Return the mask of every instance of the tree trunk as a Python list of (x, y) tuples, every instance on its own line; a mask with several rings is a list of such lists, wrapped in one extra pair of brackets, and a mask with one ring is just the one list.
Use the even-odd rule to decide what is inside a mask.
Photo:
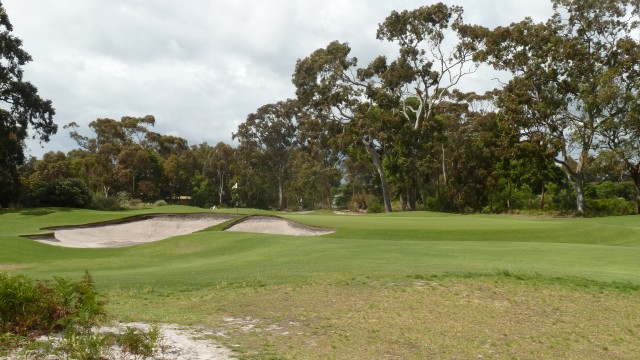
[(224, 179), (223, 175), (220, 175), (219, 180), (220, 180), (219, 191), (219, 206), (223, 205), (222, 204), (222, 200), (224, 192)]
[(575, 172), (570, 169), (563, 167), (565, 171), (566, 176), (573, 186), (576, 193), (576, 216), (583, 216), (585, 208), (584, 188), (583, 179), (583, 175), (581, 171), (577, 171)]
[(380, 178), (382, 188), (384, 205), (386, 212), (392, 212), (392, 208), (391, 204), (389, 187), (384, 169), (382, 165), (381, 159), (379, 155), (376, 150), (372, 148), (372, 146), (369, 142), (365, 142), (365, 147), (372, 160), (373, 161)]
[(441, 166), (442, 164), (442, 168), (443, 180), (445, 186), (447, 182), (446, 166), (445, 163), (445, 151), (444, 142), (441, 143), (442, 157), (442, 161)]
[(637, 213), (640, 214), (640, 181), (636, 181), (635, 184), (636, 194), (635, 198), (637, 210)]
[(637, 209), (637, 213), (640, 214), (640, 172), (634, 172), (632, 173), (635, 186), (636, 194), (635, 198)]
[[(567, 163), (567, 161), (561, 162), (561, 164), (566, 176), (573, 186), (576, 193), (576, 216), (584, 216), (585, 208), (585, 201), (583, 177), (584, 175), (582, 166), (583, 162), (579, 163), (576, 170), (571, 169)], [(563, 157), (567, 160), (567, 155)], [(586, 157), (583, 154), (582, 159)]]
[(279, 199), (279, 204), (280, 210), (284, 210), (284, 199), (283, 184), (282, 180), (279, 179), (278, 181)]
[(417, 195), (416, 186), (414, 182), (407, 190), (407, 209), (410, 211), (415, 211), (417, 207)]
[(582, 176), (578, 176), (575, 181), (574, 185), (576, 192), (576, 206), (577, 206), (576, 210), (576, 215), (580, 216), (584, 216), (585, 209), (585, 205), (584, 186)]
[(403, 192), (402, 192), (399, 194), (400, 198), (400, 203), (402, 211), (406, 211), (407, 209), (408, 202), (406, 198), (405, 200), (405, 196)]
[(541, 194), (540, 208), (543, 212), (544, 211), (545, 205), (545, 183), (544, 181), (542, 185)]

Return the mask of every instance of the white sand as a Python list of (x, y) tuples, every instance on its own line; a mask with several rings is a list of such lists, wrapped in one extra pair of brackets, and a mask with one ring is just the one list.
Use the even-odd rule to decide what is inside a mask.
[(232, 216), (221, 215), (209, 216), (198, 215), (190, 216), (185, 215), (177, 216), (164, 215), (143, 220), (102, 226), (59, 229), (54, 231), (54, 236), (57, 241), (43, 240), (38, 241), (52, 245), (77, 248), (97, 248), (129, 246), (144, 243), (166, 239), (171, 237), (193, 233), (221, 223), (232, 218)]
[(334, 232), (334, 230), (328, 229), (318, 228), (302, 225), (286, 219), (266, 216), (252, 216), (229, 227), (226, 231), (261, 233), (286, 235), (301, 236), (316, 236), (329, 234)]
[[(188, 328), (173, 324), (163, 324), (159, 326), (160, 334), (160, 347), (154, 357), (155, 359), (172, 360), (225, 360), (236, 359), (231, 356), (231, 350), (217, 345), (206, 339), (206, 335), (213, 335), (213, 333), (200, 329)], [(113, 328), (102, 328), (101, 331), (122, 332), (127, 327), (131, 327), (147, 331), (151, 329), (150, 325), (142, 323), (125, 323)], [(129, 359), (134, 360), (139, 358), (131, 356), (128, 357), (115, 349), (117, 354), (116, 359)]]
[[(152, 359), (175, 360), (232, 360), (237, 358), (232, 356), (232, 351), (219, 345), (207, 339), (207, 335), (216, 335), (205, 329), (191, 328), (173, 324), (161, 324), (157, 326), (161, 334)], [(138, 323), (123, 323), (116, 326), (106, 327), (102, 327), (96, 330), (97, 333), (117, 333), (122, 334), (128, 328), (132, 328), (148, 332), (151, 328), (150, 324)], [(107, 359), (122, 360), (136, 360), (142, 357), (136, 356), (122, 351), (117, 345), (112, 345)], [(18, 350), (6, 357), (0, 356), (0, 360), (18, 359), (19, 358), (30, 359), (33, 354), (25, 353), (20, 353)], [(56, 347), (60, 346), (62, 334), (57, 334), (48, 338), (44, 337), (39, 340), (53, 340), (54, 346)], [(53, 355), (45, 359), (61, 359)]]
[[(71, 227), (54, 229), (54, 238), (34, 238), (37, 241), (56, 246), (78, 248), (101, 248), (129, 246), (166, 239), (171, 237), (189, 234), (198, 231), (217, 225), (233, 218), (233, 215), (212, 214), (174, 215), (164, 214), (138, 220), (134, 219), (124, 222), (105, 225)], [(252, 216), (235, 224), (225, 231), (262, 233), (300, 236), (315, 236), (333, 233), (335, 230), (305, 226), (283, 218), (264, 216)]]

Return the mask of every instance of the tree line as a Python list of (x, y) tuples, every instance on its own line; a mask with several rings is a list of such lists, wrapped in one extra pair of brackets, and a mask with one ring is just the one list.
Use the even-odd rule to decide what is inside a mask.
[[(465, 22), (463, 8), (440, 3), (390, 14), (378, 26), (377, 39), (395, 44), (398, 51), (394, 57), (380, 56), (361, 66), (346, 42), (334, 41), (296, 62), (292, 77), (297, 97), (264, 105), (251, 113), (232, 135), (238, 146), (223, 143), (190, 145), (185, 139), (153, 133), (154, 116), (94, 120), (89, 126), (91, 135), (74, 123), (64, 126), (79, 147), (69, 153), (51, 152), (39, 160), (15, 161), (15, 171), (0, 179), (23, 191), (3, 191), (0, 202), (11, 200), (34, 204), (47, 199), (56, 183), (67, 181), (62, 188), (87, 187), (80, 192), (92, 196), (90, 204), (103, 203), (123, 194), (146, 201), (173, 201), (188, 195), (195, 206), (241, 206), (282, 209), (308, 209), (339, 206), (354, 210), (385, 211), (422, 209), (457, 212), (483, 212), (544, 211), (582, 215), (639, 213), (640, 209), (640, 3), (632, 0), (552, 0), (554, 15), (539, 24), (529, 19), (492, 29)], [(508, 81), (483, 94), (461, 91), (461, 81), (478, 75), (480, 66), (507, 73)], [(36, 128), (44, 137), (56, 130), (40, 116), (32, 124), (50, 125)], [(78, 179), (74, 186), (67, 179)]]

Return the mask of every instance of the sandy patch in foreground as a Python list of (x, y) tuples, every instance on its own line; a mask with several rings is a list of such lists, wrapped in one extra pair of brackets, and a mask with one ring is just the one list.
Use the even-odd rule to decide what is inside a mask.
[(234, 217), (233, 216), (221, 215), (203, 215), (161, 215), (136, 221), (98, 226), (91, 226), (57, 229), (53, 232), (55, 239), (40, 239), (36, 241), (58, 246), (78, 248), (99, 248), (128, 246), (161, 240), (176, 236), (189, 234), (220, 224)]
[[(215, 335), (214, 333), (205, 329), (191, 328), (173, 324), (158, 324), (160, 335), (158, 343), (152, 358), (154, 359), (173, 360), (232, 360), (237, 358), (232, 356), (232, 351), (213, 342), (207, 339), (207, 336)], [(151, 328), (150, 324), (138, 323), (123, 323), (116, 326), (106, 327), (95, 329), (97, 333), (116, 333), (121, 334), (125, 332), (127, 328), (132, 328), (148, 332)], [(125, 352), (119, 347), (113, 344), (110, 349), (111, 354), (104, 359), (125, 360), (135, 360), (142, 358)], [(7, 357), (0, 356), (0, 360), (5, 360), (21, 358), (28, 359), (32, 358), (28, 352), (21, 354), (18, 350)], [(55, 347), (60, 346), (62, 334), (57, 334), (49, 338), (44, 337), (40, 340), (53, 340)], [(45, 359), (61, 359), (56, 356), (52, 356)]]
[(317, 228), (296, 223), (287, 219), (265, 216), (252, 216), (234, 224), (225, 230), (227, 231), (261, 233), (286, 235), (299, 236), (316, 236), (329, 234), (335, 232), (335, 231), (331, 229)]

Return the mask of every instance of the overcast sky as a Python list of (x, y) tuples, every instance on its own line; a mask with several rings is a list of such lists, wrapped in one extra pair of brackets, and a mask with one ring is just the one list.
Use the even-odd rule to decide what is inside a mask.
[[(60, 131), (42, 149), (37, 142), (28, 142), (29, 153), (39, 157), (46, 151), (67, 151), (76, 147), (62, 126), (72, 121), (81, 125), (81, 132), (89, 134), (88, 123), (98, 118), (119, 119), (123, 116), (143, 116), (149, 114), (156, 116), (155, 132), (180, 136), (195, 144), (206, 142), (213, 145), (219, 141), (232, 143), (231, 135), (249, 114), (262, 105), (293, 97), (295, 91), (290, 79), (296, 61), (334, 40), (349, 43), (355, 56), (365, 65), (378, 54), (392, 54), (393, 48), (375, 39), (376, 27), (393, 10), (414, 9), (432, 2), (408, 0), (158, 0), (2, 0), (14, 28), (14, 34), (25, 42), (23, 48), (32, 55), (34, 61), (25, 68), (25, 78), (37, 87), (42, 97), (52, 100), (57, 113), (55, 119)], [(551, 2), (536, 0), (460, 0), (443, 2), (464, 6), (466, 21), (490, 27), (508, 24), (528, 16), (539, 22), (547, 19), (551, 13)], [(463, 84), (469, 90), (480, 91), (498, 86), (478, 73)]]

